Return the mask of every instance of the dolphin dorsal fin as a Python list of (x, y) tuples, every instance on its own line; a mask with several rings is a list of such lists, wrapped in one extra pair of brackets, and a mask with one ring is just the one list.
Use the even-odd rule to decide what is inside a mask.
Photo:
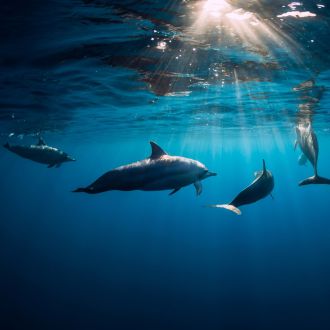
[(40, 135), (38, 138), (38, 143), (37, 144), (38, 146), (42, 146), (46, 145), (45, 141), (44, 140)]
[(150, 157), (151, 159), (155, 159), (159, 158), (164, 155), (167, 155), (167, 153), (159, 146), (154, 142), (152, 141), (150, 141), (151, 149), (152, 147), (152, 152)]
[(266, 171), (266, 166), (264, 158), (263, 160), (263, 173), (267, 172)]

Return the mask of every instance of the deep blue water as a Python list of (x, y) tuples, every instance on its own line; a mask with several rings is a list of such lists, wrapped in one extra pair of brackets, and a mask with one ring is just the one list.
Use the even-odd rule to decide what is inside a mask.
[[(310, 122), (319, 140), (319, 175), (330, 178), (330, 143), (329, 96), (330, 82), (329, 5), (327, 1), (303, 1), (296, 5), (288, 1), (132, 1), (85, 1), (81, 0), (25, 1), (1, 1), (0, 22), (0, 143), (34, 144), (40, 132), (47, 143), (66, 151), (78, 160), (74, 163), (65, 163), (59, 168), (52, 168), (21, 158), (5, 149), (0, 149), (0, 329), (139, 329), (143, 330), (196, 329), (274, 329), (325, 330), (330, 328), (330, 260), (329, 185), (298, 186), (299, 181), (313, 175), (312, 165), (298, 166), (299, 150), (294, 151), (295, 125)], [(73, 189), (87, 185), (109, 169), (150, 156), (150, 140), (155, 141), (169, 153), (199, 160), (219, 175), (203, 180), (203, 192), (198, 198), (192, 185), (169, 197), (168, 192), (112, 191), (96, 195), (72, 194)], [(209, 209), (204, 205), (229, 202), (254, 179), (253, 173), (262, 168), (262, 158), (275, 177), (274, 198), (268, 197), (254, 204), (241, 207), (242, 215), (238, 216), (224, 209)]]

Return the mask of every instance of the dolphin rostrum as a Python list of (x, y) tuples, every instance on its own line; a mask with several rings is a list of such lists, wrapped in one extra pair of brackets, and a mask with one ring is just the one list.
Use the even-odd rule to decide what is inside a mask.
[(71, 157), (66, 153), (56, 148), (48, 146), (42, 138), (43, 137), (39, 137), (39, 142), (35, 145), (24, 146), (16, 145), (10, 145), (8, 142), (3, 146), (10, 151), (24, 158), (26, 158), (36, 162), (44, 164), (48, 164), (49, 168), (54, 166), (58, 167), (64, 162), (75, 161), (75, 159)]
[(258, 201), (258, 200), (262, 199), (268, 195), (270, 195), (274, 187), (274, 179), (272, 173), (266, 169), (265, 161), (263, 159), (263, 170), (255, 172), (256, 179), (246, 188), (239, 193), (233, 200), (233, 201), (228, 204), (223, 204), (209, 205), (209, 207), (220, 208), (224, 208), (234, 212), (239, 216), (242, 212), (237, 208), (240, 206), (253, 203)]
[(313, 184), (330, 184), (330, 179), (324, 178), (319, 176), (318, 173), (317, 166), (319, 149), (317, 137), (312, 128), (309, 122), (308, 125), (300, 124), (296, 127), (296, 131), (297, 139), (295, 143), (295, 150), (298, 144), (301, 150), (307, 159), (312, 165), (314, 169), (314, 176), (308, 178), (304, 180), (299, 183), (300, 186), (304, 185)]
[(151, 157), (129, 164), (118, 167), (104, 174), (91, 184), (84, 188), (78, 188), (73, 192), (83, 192), (91, 194), (99, 193), (111, 190), (120, 190), (124, 191), (139, 190), (149, 191), (168, 190), (172, 190), (171, 195), (175, 193), (183, 187), (192, 184), (195, 186), (197, 195), (201, 195), (202, 189), (201, 180), (217, 174), (211, 172), (200, 162), (192, 159), (176, 156), (170, 156), (160, 147), (155, 142), (150, 142), (152, 150)]

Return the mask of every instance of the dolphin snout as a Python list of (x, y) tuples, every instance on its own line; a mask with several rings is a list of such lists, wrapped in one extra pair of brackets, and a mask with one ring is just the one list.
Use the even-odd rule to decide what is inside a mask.
[(205, 177), (216, 176), (217, 176), (217, 173), (212, 172), (208, 171), (205, 175)]
[(68, 157), (68, 159), (67, 157), (68, 161), (76, 161), (76, 159), (72, 157)]

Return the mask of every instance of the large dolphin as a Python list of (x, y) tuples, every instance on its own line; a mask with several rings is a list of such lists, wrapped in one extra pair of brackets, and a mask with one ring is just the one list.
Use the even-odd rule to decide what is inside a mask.
[(176, 156), (170, 156), (160, 147), (155, 142), (150, 142), (152, 150), (151, 157), (126, 165), (118, 167), (104, 174), (91, 184), (84, 188), (78, 188), (73, 192), (83, 192), (91, 194), (99, 193), (111, 190), (120, 190), (124, 191), (139, 190), (149, 191), (168, 190), (172, 190), (170, 196), (186, 185), (194, 184), (197, 194), (200, 195), (202, 191), (201, 181), (208, 177), (216, 175), (208, 170), (202, 163), (192, 159)]
[(274, 179), (272, 173), (266, 169), (265, 161), (263, 159), (263, 170), (255, 172), (256, 179), (246, 188), (239, 193), (233, 200), (233, 201), (228, 204), (223, 204), (209, 205), (209, 207), (220, 208), (224, 208), (234, 212), (239, 216), (242, 212), (237, 208), (240, 206), (257, 202), (258, 200), (262, 199), (271, 193), (274, 187)]
[(20, 145), (10, 145), (8, 142), (3, 146), (10, 151), (20, 156), (42, 164), (47, 164), (49, 168), (54, 166), (58, 167), (64, 162), (75, 161), (75, 159), (71, 157), (66, 153), (56, 148), (48, 146), (40, 136), (37, 145), (22, 146)]
[(297, 139), (295, 145), (295, 150), (298, 144), (301, 150), (305, 156), (312, 165), (314, 169), (314, 176), (308, 178), (304, 180), (299, 183), (300, 186), (304, 185), (313, 184), (330, 184), (330, 179), (324, 178), (319, 176), (318, 173), (317, 166), (319, 149), (317, 137), (312, 128), (310, 123), (306, 124), (300, 124), (296, 126), (296, 131)]

